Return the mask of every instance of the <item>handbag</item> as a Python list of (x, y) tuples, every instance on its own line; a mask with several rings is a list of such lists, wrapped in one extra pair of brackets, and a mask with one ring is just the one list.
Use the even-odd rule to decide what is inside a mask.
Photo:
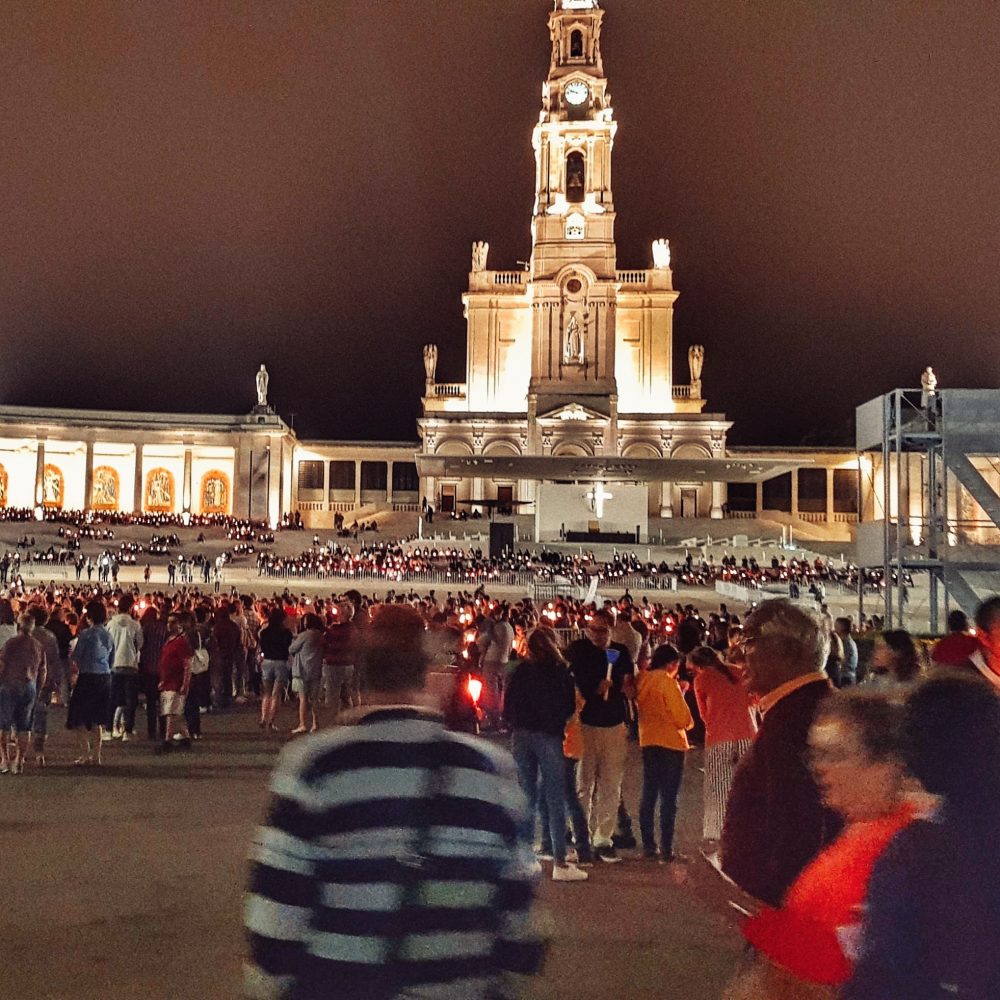
[(208, 672), (210, 659), (208, 651), (203, 646), (200, 634), (198, 634), (198, 646), (193, 652), (191, 663), (191, 671), (192, 675), (202, 674)]

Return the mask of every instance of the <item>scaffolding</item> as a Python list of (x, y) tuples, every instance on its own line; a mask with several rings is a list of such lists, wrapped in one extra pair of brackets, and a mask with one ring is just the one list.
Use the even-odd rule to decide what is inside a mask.
[[(990, 479), (1000, 485), (1000, 390), (943, 390), (934, 394), (912, 389), (897, 389), (856, 408), (856, 444), (861, 469), (866, 460), (871, 471), (872, 518), (866, 522), (862, 505), (858, 534), (858, 562), (863, 568), (882, 567), (884, 583), (885, 628), (904, 625), (908, 592), (905, 579), (911, 573), (927, 573), (929, 581), (929, 622), (932, 633), (940, 631), (941, 611), (946, 615), (953, 602), (971, 615), (985, 595), (1000, 590), (1000, 496)], [(975, 501), (984, 516), (965, 515), (967, 498)]]

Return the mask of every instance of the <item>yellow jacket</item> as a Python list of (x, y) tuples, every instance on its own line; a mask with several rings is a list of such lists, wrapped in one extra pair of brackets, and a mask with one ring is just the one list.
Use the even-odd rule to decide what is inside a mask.
[(640, 746), (659, 746), (681, 751), (689, 749), (686, 731), (693, 727), (694, 721), (677, 681), (664, 669), (644, 671), (638, 675), (638, 694), (637, 698)]

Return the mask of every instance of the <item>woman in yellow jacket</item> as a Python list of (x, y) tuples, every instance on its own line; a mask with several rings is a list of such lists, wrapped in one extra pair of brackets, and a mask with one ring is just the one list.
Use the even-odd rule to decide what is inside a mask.
[[(638, 676), (638, 696), (639, 738), (643, 764), (643, 784), (639, 815), (643, 851), (646, 858), (659, 860), (664, 863), (682, 859), (672, 851), (678, 796), (682, 778), (685, 754), (689, 748), (686, 731), (693, 727), (694, 721), (677, 680), (680, 658), (677, 649), (669, 644), (663, 644), (655, 650), (648, 669)], [(660, 852), (658, 856), (654, 829), (654, 815), (658, 799), (660, 807)]]

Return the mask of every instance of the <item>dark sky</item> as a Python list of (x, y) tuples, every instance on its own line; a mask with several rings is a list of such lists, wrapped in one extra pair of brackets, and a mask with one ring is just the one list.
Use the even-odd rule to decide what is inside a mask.
[[(491, 267), (511, 267), (529, 255), (533, 165), (530, 139), (549, 56), (546, 0), (131, 0), (5, 0), (0, 6), (0, 403), (245, 413), (253, 403), (253, 372), (266, 360), (274, 406), (305, 436), (414, 439), (425, 341), (441, 345), (440, 380), (465, 378), (462, 303), (472, 239), (489, 240)], [(676, 287), (675, 362), (685, 381), (687, 344), (703, 342), (708, 406), (735, 419), (732, 443), (761, 444), (832, 441), (847, 435), (854, 405), (897, 385), (916, 385), (923, 365), (934, 364), (942, 386), (996, 386), (1000, 345), (1000, 6), (992, 2), (607, 0), (602, 49), (619, 127), (614, 156), (619, 267), (648, 267), (651, 239), (670, 238)]]

